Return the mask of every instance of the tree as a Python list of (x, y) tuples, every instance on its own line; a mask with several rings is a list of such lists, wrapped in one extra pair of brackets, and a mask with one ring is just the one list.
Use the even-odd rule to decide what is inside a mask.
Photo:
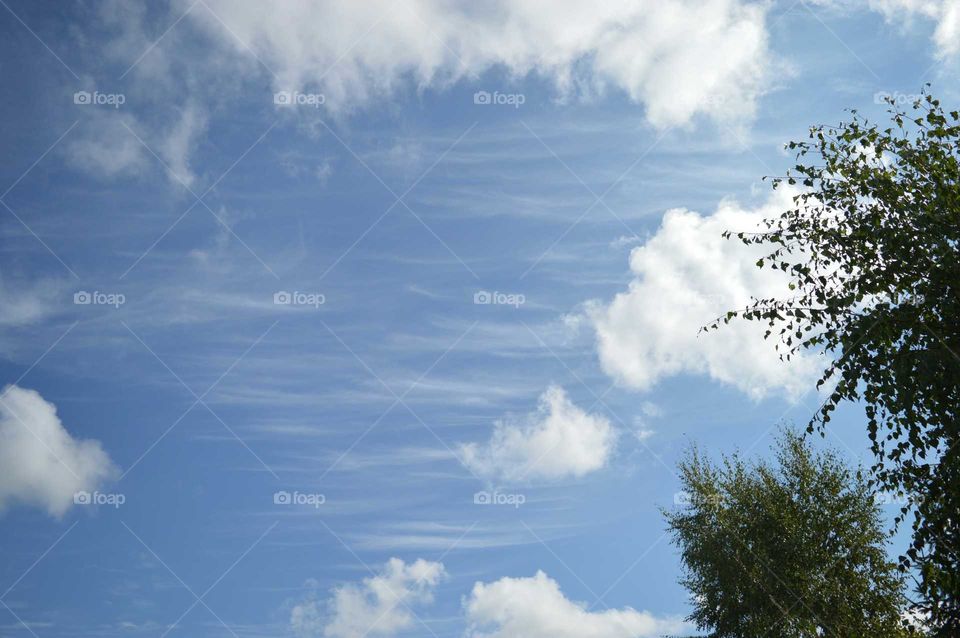
[(807, 428), (823, 433), (835, 409), (843, 402), (862, 402), (874, 458), (871, 479), (878, 487), (911, 497), (895, 522), (911, 519), (913, 540), (901, 559), (901, 570), (914, 570), (920, 599), (917, 611), (928, 616), (941, 635), (960, 636), (960, 376), (960, 112), (948, 112), (926, 90), (907, 113), (890, 100), (890, 124), (884, 129), (852, 111), (848, 122), (811, 127), (808, 141), (789, 143), (788, 148), (796, 151), (796, 166), (784, 176), (773, 179), (774, 189), (786, 184), (803, 189), (792, 199), (795, 207), (768, 221), (759, 233), (735, 233), (744, 244), (770, 246), (771, 253), (755, 265), (779, 269), (790, 275), (789, 291), (780, 299), (754, 299), (750, 306), (727, 314), (707, 329), (738, 317), (764, 323), (785, 360), (805, 349), (832, 355), (817, 385), (829, 388), (826, 400)]
[(763, 462), (748, 466), (739, 456), (726, 457), (720, 465), (713, 465), (695, 448), (680, 465), (682, 483), (688, 496), (687, 504), (676, 511), (665, 511), (668, 527), (680, 549), (685, 573), (681, 582), (692, 594), (694, 610), (688, 619), (715, 638), (810, 637), (888, 638), (913, 635), (902, 623), (903, 582), (895, 564), (888, 559), (885, 547), (886, 535), (878, 504), (870, 487), (831, 452), (815, 454), (802, 434), (786, 429), (779, 436), (775, 465)]

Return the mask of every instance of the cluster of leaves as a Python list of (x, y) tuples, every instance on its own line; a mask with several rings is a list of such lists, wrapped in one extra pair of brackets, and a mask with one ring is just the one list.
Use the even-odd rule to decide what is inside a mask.
[(701, 629), (710, 629), (714, 638), (748, 638), (766, 636), (793, 638), (821, 636), (893, 638), (912, 635), (901, 619), (904, 584), (895, 564), (888, 560), (885, 547), (887, 535), (871, 487), (830, 453), (815, 454), (801, 434), (787, 430), (779, 438), (776, 466), (765, 463), (749, 466), (736, 456), (725, 458), (719, 466), (712, 465), (695, 449), (680, 466), (682, 483), (690, 495), (690, 504), (675, 512), (664, 512), (681, 553), (686, 572), (681, 582), (692, 594), (695, 609), (690, 618)]
[(766, 222), (759, 232), (735, 234), (743, 243), (773, 248), (756, 266), (776, 268), (789, 275), (791, 294), (784, 298), (755, 299), (749, 307), (729, 313), (707, 328), (716, 328), (738, 317), (765, 323), (785, 360), (806, 349), (830, 355), (818, 385), (828, 389), (827, 399), (808, 427), (822, 433), (839, 404), (863, 401), (874, 458), (871, 479), (881, 489), (910, 495), (912, 504), (902, 509), (896, 524), (911, 519), (913, 543), (901, 558), (901, 568), (918, 576), (919, 608), (941, 635), (960, 636), (960, 429), (960, 112), (947, 112), (926, 90), (907, 112), (890, 101), (890, 124), (883, 129), (852, 110), (849, 122), (811, 127), (808, 141), (790, 143), (798, 162), (787, 175), (773, 180), (774, 189), (788, 184), (798, 189), (793, 208)]

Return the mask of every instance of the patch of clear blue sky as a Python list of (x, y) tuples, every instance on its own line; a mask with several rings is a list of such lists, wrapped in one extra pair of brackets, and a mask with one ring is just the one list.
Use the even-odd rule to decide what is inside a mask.
[[(621, 235), (652, 233), (666, 209), (681, 206), (709, 214), (724, 196), (755, 204), (767, 195), (760, 177), (791, 163), (779, 146), (814, 122), (837, 121), (849, 105), (874, 113), (876, 91), (915, 93), (925, 79), (955, 97), (956, 81), (933, 70), (927, 33), (896, 33), (876, 16), (823, 14), (829, 30), (801, 6), (778, 3), (772, 12), (773, 49), (793, 67), (759, 105), (758, 118), (741, 139), (704, 121), (662, 135), (645, 124), (641, 107), (614, 93), (587, 103), (558, 104), (551, 88), (534, 78), (511, 81), (494, 72), (442, 91), (402, 92), (388, 105), (373, 104), (340, 120), (325, 120), (343, 143), (318, 124), (323, 112), (293, 116), (274, 110), (268, 79), (254, 81), (214, 112), (193, 161), (199, 195), (272, 125), (276, 127), (203, 199), (237, 236), (231, 235), (199, 204), (124, 276), (120, 277), (194, 200), (149, 158), (138, 175), (107, 181), (83, 176), (54, 149), (4, 199), (78, 276), (74, 277), (5, 210), (3, 220), (2, 274), (5, 285), (46, 279), (59, 287), (58, 308), (39, 325), (3, 330), (1, 370), (11, 382), (76, 321), (76, 327), (20, 382), (53, 403), (72, 434), (98, 439), (126, 474), (116, 487), (128, 500), (120, 510), (72, 511), (59, 521), (31, 509), (11, 509), (0, 519), (0, 591), (13, 583), (58, 536), (77, 525), (4, 599), (43, 636), (120, 633), (121, 621), (148, 631), (176, 619), (195, 599), (124, 526), (129, 526), (194, 592), (202, 593), (276, 521), (268, 535), (204, 600), (241, 635), (275, 635), (286, 626), (289, 605), (314, 578), (318, 592), (361, 577), (390, 557), (436, 559), (470, 529), (444, 561), (452, 578), (439, 589), (437, 605), (423, 615), (440, 636), (459, 634), (458, 605), (475, 581), (547, 571), (571, 598), (603, 608), (629, 605), (662, 614), (686, 613), (685, 597), (658, 507), (670, 505), (678, 483), (670, 470), (692, 440), (712, 451), (767, 452), (769, 428), (782, 419), (804, 424), (816, 397), (792, 407), (776, 398), (757, 403), (701, 377), (671, 378), (645, 394), (614, 387), (595, 410), (630, 428), (647, 400), (662, 408), (647, 450), (625, 435), (613, 466), (580, 481), (522, 489), (528, 500), (519, 510), (474, 507), (472, 494), (484, 486), (449, 454), (461, 442), (485, 440), (496, 418), (529, 412), (549, 383), (559, 384), (584, 408), (612, 383), (599, 369), (589, 334), (571, 335), (560, 320), (588, 299), (608, 299), (628, 284), (627, 246), (610, 247)], [(100, 114), (75, 108), (71, 95), (82, 86), (9, 13), (1, 12), (4, 89), (0, 185), (12, 184), (74, 121)], [(112, 91), (116, 69), (104, 69), (73, 44), (77, 35), (98, 33), (77, 5), (13, 2), (12, 6), (71, 67)], [(867, 459), (857, 409), (834, 421), (834, 448)], [(328, 501), (319, 512), (274, 507), (275, 490), (322, 492)], [(348, 253), (348, 248), (395, 200), (354, 153), (398, 195), (404, 192), (469, 128), (464, 138), (410, 191), (394, 209)], [(318, 309), (275, 308), (271, 297), (280, 290), (323, 293), (326, 303)], [(76, 290), (121, 292), (128, 302), (118, 310), (73, 305)], [(183, 635), (224, 635), (211, 613), (199, 605), (181, 622)], [(519, 109), (473, 105), (477, 89), (523, 92), (527, 101)], [(528, 303), (520, 309), (473, 305), (476, 290), (523, 293)], [(553, 243), (638, 156), (647, 154), (604, 199), (616, 216), (598, 205), (551, 250)], [(429, 368), (429, 373), (339, 462), (338, 457)], [(130, 102), (122, 107), (149, 121), (158, 105)], [(156, 446), (144, 453), (213, 383), (211, 390)], [(5, 636), (25, 632), (2, 612)]]

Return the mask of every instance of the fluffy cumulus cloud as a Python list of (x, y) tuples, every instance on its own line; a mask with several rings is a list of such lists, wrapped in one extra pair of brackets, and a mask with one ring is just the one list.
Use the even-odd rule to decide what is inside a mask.
[[(563, 97), (580, 90), (593, 94), (612, 86), (644, 106), (651, 122), (663, 126), (684, 123), (699, 112), (724, 121), (749, 118), (772, 73), (765, 22), (768, 3), (737, 0), (690, 0), (618, 2), (595, 2), (588, 0), (497, 0), (481, 3), (434, 0), (343, 2), (336, 1), (264, 3), (254, 0), (209, 0), (189, 12), (190, 19), (231, 53), (248, 57), (254, 65), (271, 69), (275, 91), (318, 90), (325, 96), (327, 109), (347, 110), (391, 94), (400, 87), (443, 87), (466, 77), (474, 81), (488, 69), (500, 69), (515, 77), (536, 74), (554, 83)], [(181, 0), (178, 11), (187, 11), (193, 1)]]
[(541, 395), (538, 410), (521, 420), (505, 419), (496, 421), (491, 439), (483, 445), (472, 443), (461, 446), (462, 459), (469, 468), (481, 477), (500, 481), (547, 480), (581, 476), (604, 467), (614, 451), (618, 433), (604, 416), (589, 414), (572, 403), (562, 388), (552, 386)]
[(325, 637), (330, 638), (361, 638), (365, 636), (392, 636), (413, 626), (415, 622), (411, 607), (432, 602), (434, 589), (445, 574), (443, 564), (420, 559), (409, 564), (398, 558), (392, 558), (379, 574), (365, 579), (359, 584), (348, 584), (335, 589), (332, 596), (324, 605), (312, 598), (297, 605), (291, 610), (290, 627), (299, 638)]
[(74, 494), (79, 491), (92, 491), (116, 474), (116, 469), (98, 441), (74, 438), (64, 427), (57, 415), (55, 406), (44, 400), (39, 393), (12, 385), (5, 388), (0, 399), (0, 468), (0, 511), (15, 503), (31, 505), (45, 509), (51, 516), (62, 516), (74, 502)]
[(713, 214), (705, 216), (685, 209), (672, 209), (664, 215), (660, 228), (648, 241), (632, 250), (629, 263), (634, 277), (628, 288), (607, 303), (588, 303), (588, 314), (594, 326), (599, 357), (604, 370), (625, 386), (646, 390), (665, 377), (682, 373), (702, 374), (735, 387), (758, 399), (775, 392), (795, 399), (812, 387), (821, 362), (812, 356), (799, 356), (788, 363), (781, 361), (772, 341), (763, 340), (765, 325), (755, 322), (737, 321), (709, 333), (698, 334), (700, 328), (732, 308), (744, 308), (752, 297), (781, 297), (788, 293), (786, 276), (782, 272), (756, 268), (755, 262), (766, 251), (721, 238), (724, 231), (756, 231), (761, 220), (776, 216), (790, 205), (788, 192), (778, 191), (761, 207), (749, 211), (732, 202), (723, 202)]
[(637, 611), (631, 608), (590, 611), (585, 604), (569, 600), (560, 589), (558, 584), (541, 571), (529, 578), (503, 578), (491, 583), (476, 583), (464, 606), (469, 625), (467, 636), (473, 638), (638, 638), (675, 634), (689, 628), (678, 618), (658, 618), (645, 611)]

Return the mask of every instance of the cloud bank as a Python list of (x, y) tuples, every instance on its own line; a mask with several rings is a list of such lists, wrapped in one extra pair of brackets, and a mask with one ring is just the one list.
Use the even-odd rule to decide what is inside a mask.
[[(327, 108), (344, 111), (384, 98), (406, 86), (443, 88), (465, 77), (473, 80), (490, 69), (501, 69), (514, 78), (534, 74), (551, 82), (562, 97), (577, 93), (594, 94), (613, 87), (645, 106), (648, 119), (657, 126), (681, 125), (699, 113), (726, 122), (752, 117), (756, 101), (767, 87), (771, 58), (765, 24), (767, 4), (732, 0), (681, 0), (670, 2), (597, 3), (584, 0), (500, 0), (484, 3), (450, 2), (423, 0), (395, 3), (384, 0), (350, 3), (332, 1), (265, 3), (248, 0), (209, 0), (189, 13), (191, 20), (229, 51), (250, 58), (262, 73), (265, 66), (274, 76), (274, 89), (287, 91), (313, 89), (325, 95)], [(180, 10), (185, 11), (192, 3), (182, 0)]]

